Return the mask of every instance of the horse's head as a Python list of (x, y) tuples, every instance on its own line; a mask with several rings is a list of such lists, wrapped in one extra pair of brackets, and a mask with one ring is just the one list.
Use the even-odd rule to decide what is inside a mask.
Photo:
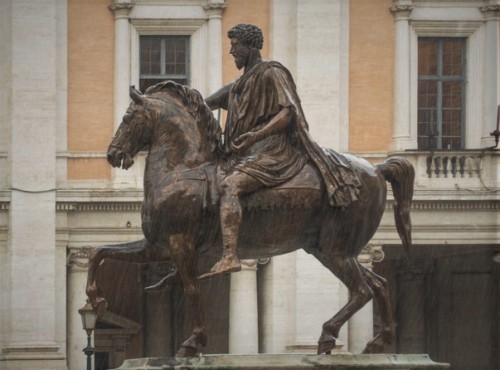
[(127, 169), (134, 164), (133, 158), (138, 152), (148, 146), (150, 150), (163, 151), (164, 158), (168, 161), (168, 166), (173, 167), (180, 164), (184, 166), (197, 166), (205, 162), (210, 162), (217, 158), (218, 152), (218, 146), (221, 130), (218, 122), (214, 117), (198, 91), (171, 81), (163, 81), (146, 89), (144, 95), (132, 86), (130, 90), (131, 103), (108, 149), (107, 158), (109, 163), (114, 167), (120, 167)]
[(135, 87), (130, 86), (130, 96), (132, 101), (126, 113), (123, 117), (120, 125), (108, 148), (107, 157), (108, 162), (114, 167), (122, 167), (124, 170), (130, 168), (134, 163), (133, 158), (138, 152), (150, 144), (152, 135), (152, 121), (154, 118), (154, 110), (147, 98), (142, 95)]

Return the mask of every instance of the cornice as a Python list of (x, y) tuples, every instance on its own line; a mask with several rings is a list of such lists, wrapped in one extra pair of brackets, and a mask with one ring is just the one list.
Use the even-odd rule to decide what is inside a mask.
[(142, 202), (58, 202), (56, 205), (56, 211), (82, 212), (140, 212)]
[[(492, 210), (496, 210), (500, 209), (500, 201), (493, 200), (479, 201), (437, 201), (433, 200), (427, 201), (420, 201), (416, 200), (418, 201), (413, 201), (411, 209), (419, 211), (457, 211)], [(388, 208), (392, 208), (393, 201), (387, 203)]]
[[(417, 211), (495, 211), (500, 209), (500, 201), (496, 200), (472, 201), (445, 201), (427, 200), (413, 200), (411, 209)], [(137, 201), (131, 202), (56, 202), (56, 211), (61, 212), (141, 212), (142, 201)], [(4, 201), (0, 203), (0, 211), (9, 211), (10, 207), (10, 202)], [(394, 201), (390, 199), (386, 204), (386, 211), (390, 211), (393, 207)]]
[[(414, 200), (411, 206), (411, 210), (418, 211), (478, 211), (476, 210), (485, 211), (492, 211), (500, 209), (500, 201), (493, 200), (479, 201), (454, 201)], [(386, 211), (392, 210), (394, 203), (393, 199), (386, 202)]]
[(146, 19), (134, 18), (130, 20), (136, 29), (143, 31), (163, 29), (174, 30), (178, 32), (195, 32), (207, 21), (204, 19), (188, 18), (180, 19)]

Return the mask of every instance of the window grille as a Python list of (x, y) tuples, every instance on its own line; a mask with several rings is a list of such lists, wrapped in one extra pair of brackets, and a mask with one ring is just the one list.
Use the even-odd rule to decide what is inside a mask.
[(464, 129), (465, 119), (465, 54), (466, 39), (457, 37), (442, 37), (438, 38), (422, 37), (418, 39), (418, 114), (417, 118), (418, 148), (422, 150), (459, 150), (465, 147)]
[(140, 36), (140, 90), (143, 91), (150, 86), (165, 80), (172, 80), (181, 84), (189, 85), (189, 36), (148, 36)]

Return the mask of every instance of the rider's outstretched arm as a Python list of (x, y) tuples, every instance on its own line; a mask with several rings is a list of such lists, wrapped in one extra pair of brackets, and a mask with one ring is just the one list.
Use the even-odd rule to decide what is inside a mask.
[(229, 93), (234, 83), (234, 82), (223, 87), (205, 99), (206, 104), (210, 107), (211, 110), (213, 110), (221, 108), (227, 110), (228, 106), (228, 101)]

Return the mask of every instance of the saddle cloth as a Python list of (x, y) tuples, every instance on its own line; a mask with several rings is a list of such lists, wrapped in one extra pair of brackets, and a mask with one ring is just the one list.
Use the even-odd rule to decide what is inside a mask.
[[(274, 187), (262, 188), (251, 194), (245, 195), (240, 199), (243, 207), (248, 210), (257, 209), (290, 208), (310, 207), (314, 204), (319, 205), (322, 199), (324, 191), (324, 187), (319, 174), (313, 164), (307, 163), (299, 173), (291, 179), (281, 184)], [(203, 205), (204, 209), (213, 209), (219, 206), (218, 184), (224, 179), (224, 173), (217, 172), (217, 165), (211, 163), (200, 167), (190, 169), (176, 174), (176, 181), (195, 181), (199, 183), (198, 191), (202, 193)]]
[[(319, 203), (323, 195), (323, 185), (317, 171), (313, 165), (308, 163), (303, 168), (295, 177), (275, 187), (260, 189), (241, 198), (242, 206), (246, 209), (261, 209), (309, 207), (314, 203)], [(224, 174), (217, 173), (216, 166), (208, 166), (203, 169), (207, 183), (207, 190), (205, 205), (218, 206), (219, 200), (218, 185), (224, 178)]]
[(286, 182), (274, 187), (261, 189), (249, 195), (242, 197), (242, 206), (248, 209), (288, 208), (300, 208), (309, 207), (313, 204), (321, 201), (323, 189), (323, 185), (317, 171), (312, 165), (308, 163), (303, 168), (296, 176)]

